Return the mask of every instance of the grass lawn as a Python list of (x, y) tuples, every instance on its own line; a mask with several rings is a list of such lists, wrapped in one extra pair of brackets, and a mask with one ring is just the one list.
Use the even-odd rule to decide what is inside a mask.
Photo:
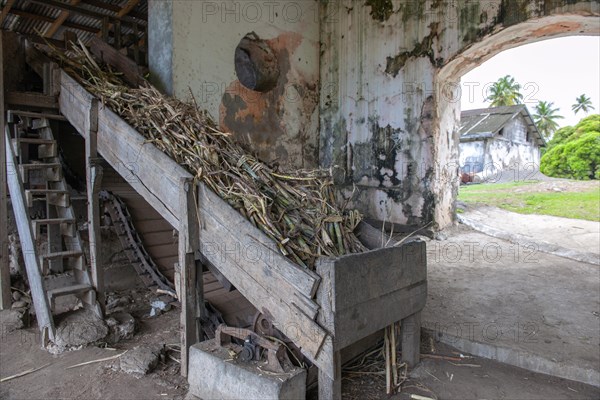
[(581, 191), (566, 191), (560, 192), (550, 191), (545, 187), (535, 182), (515, 182), (500, 184), (484, 184), (461, 186), (458, 199), (466, 203), (475, 203), (498, 207), (510, 211), (525, 214), (539, 214), (595, 221), (600, 221), (600, 190), (597, 185), (591, 184), (589, 189)]

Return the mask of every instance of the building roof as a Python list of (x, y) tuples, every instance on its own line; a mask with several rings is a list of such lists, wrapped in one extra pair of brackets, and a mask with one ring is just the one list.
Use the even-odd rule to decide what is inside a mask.
[(494, 137), (507, 123), (519, 115), (523, 117), (527, 125), (530, 132), (534, 134), (538, 144), (542, 146), (545, 145), (545, 141), (539, 132), (525, 104), (519, 104), (521, 105), (496, 107), (462, 111), (461, 116), (460, 141), (467, 141)]
[[(74, 32), (86, 45), (93, 35), (100, 35), (104, 24), (110, 24), (109, 28), (119, 21), (122, 35), (137, 35), (141, 40), (147, 25), (147, 13), (148, 7), (147, 0), (80, 0), (76, 1), (52, 0), (0, 0), (3, 7), (0, 16), (0, 27), (4, 30), (10, 30), (33, 39), (42, 34), (51, 43), (56, 44), (63, 39), (65, 31)], [(115, 41), (111, 31), (108, 42)]]

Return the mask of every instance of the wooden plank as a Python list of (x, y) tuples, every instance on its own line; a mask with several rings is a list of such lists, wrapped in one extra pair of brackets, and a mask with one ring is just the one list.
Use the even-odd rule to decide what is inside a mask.
[(56, 96), (51, 96), (45, 95), (41, 93), (29, 92), (16, 92), (8, 92), (5, 97), (6, 103), (15, 106), (20, 106), (35, 107), (57, 109), (58, 107), (58, 101)]
[[(92, 6), (107, 10), (117, 13), (121, 10), (121, 6), (114, 4), (110, 4), (100, 0), (83, 0), (82, 2), (85, 4), (93, 5)], [(130, 11), (128, 14), (129, 16), (146, 22), (147, 16), (133, 11)]]
[(26, 111), (14, 110), (8, 110), (7, 113), (9, 123), (15, 116), (35, 118), (44, 118), (57, 120), (61, 121), (65, 121), (67, 120), (64, 115), (54, 114), (42, 113)]
[(335, 262), (335, 299), (333, 312), (337, 312), (372, 299), (380, 298), (401, 288), (426, 280), (427, 275), (425, 242), (415, 241), (401, 246), (385, 248), (358, 254), (352, 254), (338, 258)]
[(7, 16), (15, 2), (15, 0), (7, 0), (6, 4), (3, 7), (0, 14), (0, 25), (2, 24), (6, 16)]
[(420, 311), (409, 316), (401, 321), (402, 358), (402, 362), (406, 362), (409, 368), (416, 366), (420, 359), (420, 345), (421, 323), (421, 313)]
[[(203, 228), (210, 232), (210, 241), (203, 243), (201, 250), (202, 254), (219, 270), (222, 260), (228, 257), (248, 273), (273, 296), (294, 305), (312, 319), (316, 316), (317, 305), (309, 299), (313, 293), (313, 287), (311, 283), (304, 285), (313, 275), (307, 274), (297, 266), (289, 261), (273, 248), (273, 243), (270, 239), (261, 237), (262, 232), (250, 224), (245, 218), (209, 189), (203, 186), (199, 192), (200, 206), (203, 211)], [(231, 281), (230, 277), (224, 273), (225, 277)], [(299, 285), (303, 290), (298, 289)]]
[(116, 49), (98, 37), (92, 37), (90, 41), (90, 49), (93, 54), (107, 64), (111, 65), (119, 71), (123, 73), (123, 77), (130, 85), (137, 86), (144, 82), (143, 71), (133, 60), (122, 54)]
[(119, 20), (123, 23), (125, 23), (130, 26), (132, 26), (136, 23), (144, 24), (146, 22), (142, 20), (140, 21), (130, 17), (125, 16), (121, 17), (112, 16), (85, 8), (78, 5), (75, 6), (55, 0), (27, 0), (31, 3), (34, 3), (55, 8), (90, 17), (100, 20), (104, 18), (108, 18), (112, 21)]
[[(4, 138), (0, 138), (0, 310), (10, 309), (12, 300), (10, 286), (10, 278), (8, 250), (8, 234), (7, 229), (8, 225), (7, 216), (7, 211), (6, 158), (5, 142)], [(0, 132), (5, 132), (4, 95), (4, 73), (0, 70)], [(0, 65), (3, 65), (3, 32), (0, 30)]]
[(320, 369), (318, 377), (318, 396), (319, 400), (342, 400), (342, 376), (341, 355), (338, 350), (333, 356), (335, 365), (335, 378), (331, 378)]
[(24, 192), (19, 180), (16, 168), (16, 161), (12, 153), (8, 128), (6, 128), (4, 137), (7, 162), (7, 180), (10, 191), (11, 201), (20, 238), (22, 251), (35, 310), (39, 328), (42, 333), (42, 337), (46, 337), (53, 341), (54, 335), (54, 326), (48, 301), (44, 291), (40, 270), (36, 253), (36, 249), (30, 224), (24, 196)]
[[(31, 19), (51, 23), (51, 24), (58, 20), (57, 19), (43, 15), (35, 14), (27, 11), (15, 9), (11, 9), (10, 14), (16, 15), (24, 18)], [(76, 23), (66, 21), (61, 25), (66, 28), (70, 28), (92, 33), (97, 33), (98, 29), (93, 27)]]
[[(58, 30), (68, 18), (70, 15), (70, 11), (64, 10), (60, 12), (58, 17), (49, 27), (44, 34), (44, 38), (52, 38)], [(71, 0), (70, 5), (76, 6), (81, 0)]]
[(427, 283), (423, 282), (412, 287), (404, 288), (386, 295), (378, 299), (372, 299), (360, 304), (355, 305), (351, 308), (336, 312), (335, 317), (336, 321), (335, 325), (334, 342), (336, 348), (343, 348), (375, 332), (423, 309), (427, 298)]
[(88, 135), (87, 128), (89, 113), (92, 101), (95, 97), (87, 91), (66, 73), (62, 71), (60, 80), (61, 88), (59, 98), (59, 105), (62, 113), (79, 133), (86, 139)]
[(100, 210), (99, 195), (103, 173), (102, 167), (96, 161), (98, 156), (97, 145), (98, 119), (98, 99), (92, 99), (87, 120), (87, 130), (88, 134), (85, 140), (86, 178), (87, 205), (88, 221), (89, 248), (91, 276), (92, 284), (96, 291), (96, 297), (102, 311), (105, 312), (104, 277), (104, 267), (102, 263), (100, 254), (101, 244), (100, 217)]
[[(118, 116), (109, 109), (101, 107), (99, 111), (98, 151), (111, 166), (163, 217), (173, 226), (178, 226), (179, 212), (178, 206), (179, 202), (179, 177), (192, 177), (188, 172), (154, 146), (146, 142), (142, 136)], [(61, 78), (61, 91), (59, 99), (61, 111), (82, 136), (86, 137), (85, 125), (87, 117), (86, 112), (93, 96), (83, 88), (63, 71)]]
[(164, 218), (173, 226), (178, 226), (179, 212), (179, 179), (193, 177), (187, 171), (153, 145), (146, 142), (142, 136), (118, 116), (109, 109), (105, 108), (99, 111), (98, 151), (127, 182)]
[[(257, 274), (264, 275), (267, 283), (270, 277), (280, 277), (283, 282), (282, 292), (288, 294), (280, 297), (289, 297), (295, 291), (309, 299), (313, 297), (320, 282), (319, 275), (309, 270), (300, 267), (283, 256), (274, 242), (261, 231), (253, 226), (240, 214), (208, 188), (202, 185), (203, 189), (198, 192), (205, 198), (200, 203), (213, 218), (220, 217), (219, 223), (227, 230), (232, 241), (216, 242), (207, 243), (207, 247), (202, 249), (202, 253), (215, 252), (223, 253), (232, 252), (248, 270), (256, 271)], [(227, 248), (228, 243), (232, 248)]]
[(187, 377), (189, 358), (188, 360), (189, 349), (192, 345), (198, 342), (200, 329), (199, 325), (198, 304), (203, 304), (204, 300), (203, 293), (203, 285), (197, 285), (197, 271), (195, 257), (199, 244), (199, 229), (197, 213), (197, 207), (194, 194), (195, 188), (192, 178), (181, 178), (180, 183), (180, 198), (179, 205), (181, 212), (179, 228), (179, 263), (181, 267), (180, 274), (180, 300), (182, 307), (180, 316), (181, 320), (181, 374)]
[[(265, 314), (272, 317), (275, 322), (276, 327), (301, 348), (304, 354), (314, 361), (322, 348), (328, 335), (321, 327), (302, 312), (290, 300), (293, 290), (282, 290), (280, 285), (290, 287), (271, 267), (279, 262), (280, 256), (268, 264), (263, 261), (255, 260), (248, 262), (243, 260), (242, 252), (235, 248), (242, 244), (238, 238), (245, 236), (252, 226), (248, 223), (240, 224), (238, 218), (244, 218), (208, 189), (201, 185), (199, 189), (200, 217), (202, 224), (200, 239), (200, 249), (206, 259), (218, 268), (221, 273), (256, 307)], [(231, 250), (219, 245), (229, 244)], [(235, 232), (230, 231), (235, 228)]]

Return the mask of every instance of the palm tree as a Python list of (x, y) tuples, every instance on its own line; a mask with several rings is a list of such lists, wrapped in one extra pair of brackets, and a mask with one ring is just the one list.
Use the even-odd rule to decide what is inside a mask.
[(490, 88), (489, 94), (485, 101), (491, 101), (491, 107), (504, 106), (510, 106), (522, 103), (523, 96), (520, 92), (521, 86), (512, 76), (508, 75), (498, 79)]
[(592, 105), (591, 99), (584, 94), (583, 94), (576, 98), (576, 103), (572, 104), (572, 109), (576, 115), (579, 111), (582, 111), (587, 115), (590, 111), (595, 109)]
[(555, 120), (565, 118), (562, 116), (556, 113), (559, 112), (559, 108), (552, 109), (554, 102), (539, 101), (535, 108), (535, 114), (533, 115), (534, 121), (539, 131), (545, 139), (549, 140), (559, 126)]

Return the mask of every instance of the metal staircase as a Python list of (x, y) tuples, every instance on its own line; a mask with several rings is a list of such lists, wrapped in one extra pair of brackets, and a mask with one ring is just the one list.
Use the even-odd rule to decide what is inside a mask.
[(101, 316), (101, 309), (97, 301), (72, 205), (68, 187), (63, 176), (61, 164), (57, 152), (57, 145), (53, 135), (49, 120), (42, 115), (36, 117), (27, 112), (25, 116), (15, 111), (10, 111), (5, 133), (7, 162), (7, 181), (20, 238), (38, 324), (41, 331), (44, 345), (54, 340), (55, 328), (52, 314), (56, 312), (56, 300), (61, 297), (73, 295), (81, 299), (83, 305)]

